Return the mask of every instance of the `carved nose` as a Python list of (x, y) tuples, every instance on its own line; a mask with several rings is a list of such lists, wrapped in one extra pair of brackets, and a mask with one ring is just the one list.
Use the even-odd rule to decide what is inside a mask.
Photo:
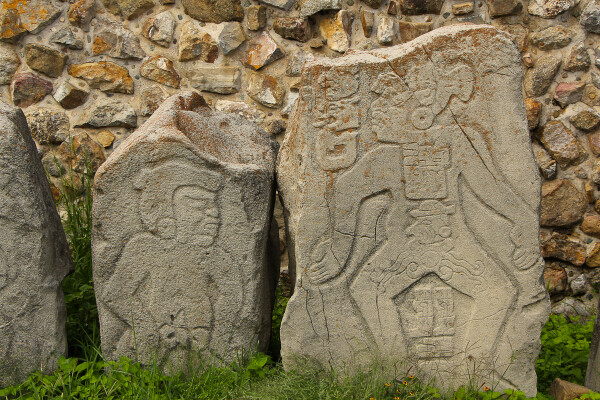
[(217, 218), (219, 213), (217, 208), (215, 207), (213, 207), (206, 210), (206, 215), (212, 217), (213, 217)]

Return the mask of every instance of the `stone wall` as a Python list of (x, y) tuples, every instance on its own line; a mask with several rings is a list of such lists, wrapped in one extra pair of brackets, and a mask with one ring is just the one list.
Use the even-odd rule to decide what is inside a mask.
[[(85, 158), (92, 160), (94, 169), (170, 95), (182, 89), (198, 89), (214, 109), (237, 113), (257, 123), (281, 141), (292, 105), (296, 99), (302, 62), (313, 57), (337, 57), (350, 49), (371, 49), (405, 42), (440, 26), (459, 23), (490, 24), (510, 33), (521, 51), (526, 71), (524, 89), (534, 152), (544, 179), (541, 221), (543, 252), (547, 259), (546, 281), (555, 302), (554, 310), (587, 314), (595, 305), (591, 294), (600, 287), (600, 202), (596, 203), (600, 181), (600, 131), (600, 113), (595, 109), (600, 103), (599, 61), (600, 5), (594, 1), (554, 0), (478, 0), (474, 1), (432, 0), (269, 0), (262, 2), (242, 0), (81, 0), (68, 3), (49, 0), (4, 0), (0, 12), (0, 97), (23, 108), (55, 191), (60, 185), (60, 177), (69, 167), (78, 172), (85, 170)], [(276, 209), (283, 237), (282, 211)], [(75, 190), (81, 190), (75, 176)]]

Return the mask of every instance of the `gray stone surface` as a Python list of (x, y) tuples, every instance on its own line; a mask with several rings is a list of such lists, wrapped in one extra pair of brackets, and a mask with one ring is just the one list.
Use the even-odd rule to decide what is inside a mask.
[(555, 57), (551, 55), (544, 55), (536, 61), (533, 68), (527, 70), (525, 76), (523, 85), (526, 94), (535, 97), (541, 96), (545, 94), (552, 83), (555, 76), (561, 65), (562, 61), (559, 57)]
[(102, 24), (98, 24), (99, 27), (94, 30), (94, 36), (92, 50), (93, 55), (105, 54), (115, 58), (128, 59), (135, 59), (139, 60), (144, 58), (145, 54), (141, 47), (139, 37), (129, 30), (125, 28), (120, 24), (106, 21)]
[(12, 78), (15, 73), (20, 65), (20, 61), (18, 56), (14, 50), (8, 45), (0, 42), (0, 85), (10, 84)]
[(574, 7), (576, 3), (575, 0), (533, 0), (529, 2), (528, 10), (529, 14), (539, 16), (543, 18), (553, 18), (562, 13)]
[(600, 5), (597, 1), (593, 0), (594, 1), (589, 1), (580, 16), (580, 22), (584, 29), (589, 32), (594, 33), (600, 33)]
[(80, 30), (76, 34), (70, 26), (64, 26), (50, 36), (49, 38), (49, 42), (61, 44), (70, 49), (77, 50), (83, 49), (83, 36)]
[(63, 112), (45, 108), (39, 108), (29, 108), (26, 112), (26, 116), (31, 135), (38, 143), (46, 145), (50, 143), (55, 144), (59, 144), (68, 139), (70, 135), (70, 126), (68, 116)]
[(342, 4), (341, 0), (299, 0), (300, 13), (300, 17), (304, 17), (312, 15), (320, 11), (325, 10), (338, 10), (342, 8)]
[[(596, 320), (591, 344), (590, 345), (590, 353), (587, 372), (586, 375), (585, 386), (597, 392), (600, 392), (600, 318), (597, 317)], [(600, 301), (598, 305), (598, 310), (600, 310)]]
[(276, 275), (266, 255), (274, 193), (274, 175), (276, 144), (255, 125), (235, 116), (211, 111), (201, 96), (191, 92), (184, 92), (166, 100), (145, 124), (120, 145), (100, 168), (95, 176), (93, 247), (94, 281), (100, 318), (103, 356), (114, 361), (123, 355), (151, 365), (156, 358), (159, 368), (170, 373), (184, 370), (198, 361), (197, 356), (208, 362), (230, 362), (242, 355), (265, 349), (269, 342), (272, 297)]
[(542, 278), (543, 269), (539, 240), (540, 177), (533, 157), (521, 87), (523, 72), (519, 51), (508, 35), (488, 26), (454, 25), (428, 33), (405, 45), (368, 52), (357, 52), (335, 59), (318, 59), (305, 65), (299, 95), (278, 160), (278, 181), (288, 222), (291, 273), (297, 272), (295, 291), (287, 307), (281, 329), (283, 364), (289, 370), (303, 357), (336, 370), (368, 369), (374, 359), (409, 369), (423, 377), (435, 376), (442, 387), (486, 383), (500, 389), (517, 387), (531, 397), (536, 393), (535, 361), (540, 348), (539, 333), (548, 316), (549, 302)]
[(189, 70), (188, 78), (191, 86), (201, 91), (205, 91), (223, 94), (229, 94), (239, 92), (241, 85), (241, 73), (239, 68), (222, 66), (216, 67), (203, 67), (195, 66)]
[(296, 0), (261, 0), (262, 2), (284, 10), (290, 10), (293, 5), (294, 5), (295, 1)]
[(174, 35), (176, 22), (175, 18), (170, 11), (164, 11), (156, 15), (148, 18), (145, 22), (142, 28), (142, 34), (148, 39), (164, 47), (169, 47)]
[(96, 101), (81, 112), (74, 124), (75, 127), (92, 127), (96, 128), (103, 127), (123, 127), (132, 128), (137, 126), (137, 116), (134, 108), (128, 103), (118, 101), (108, 98), (104, 98)]
[(31, 371), (42, 369), (46, 374), (56, 370), (58, 357), (66, 355), (67, 348), (65, 327), (66, 315), (65, 304), (60, 282), (72, 267), (72, 263), (66, 239), (35, 144), (30, 135), (25, 116), (21, 110), (0, 101), (0, 193), (0, 215), (2, 220), (0, 230), (0, 387), (23, 380)]

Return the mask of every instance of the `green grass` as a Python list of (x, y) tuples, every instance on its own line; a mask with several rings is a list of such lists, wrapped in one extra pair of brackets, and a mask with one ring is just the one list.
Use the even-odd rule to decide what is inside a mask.
[[(79, 196), (75, 190), (67, 189), (74, 184), (69, 174), (63, 180), (63, 191), (59, 203), (64, 219), (64, 225), (75, 264), (75, 271), (64, 280), (63, 284), (68, 314), (67, 326), (70, 359), (61, 358), (58, 370), (52, 375), (44, 375), (37, 371), (21, 384), (0, 389), (0, 399), (240, 399), (314, 400), (363, 399), (369, 400), (430, 399), (489, 400), (494, 399), (525, 400), (526, 396), (520, 392), (497, 393), (487, 388), (462, 388), (453, 393), (442, 393), (430, 382), (423, 382), (408, 371), (395, 373), (391, 378), (388, 372), (375, 366), (365, 373), (348, 376), (341, 376), (307, 367), (294, 371), (284, 371), (279, 360), (279, 328), (288, 299), (278, 289), (272, 322), (272, 339), (270, 350), (272, 356), (258, 353), (243, 363), (234, 363), (226, 367), (206, 366), (195, 370), (191, 375), (165, 376), (155, 367), (144, 367), (124, 357), (117, 362), (103, 360), (100, 349), (98, 318), (92, 282), (91, 235), (91, 172), (82, 174), (83, 195)], [(555, 376), (581, 384), (585, 371), (593, 321), (583, 324), (558, 316), (552, 316), (542, 332), (542, 351), (536, 365), (540, 393), (536, 399), (546, 399), (550, 382)]]
[(63, 223), (64, 229), (67, 236), (75, 268), (74, 272), (65, 278), (62, 283), (67, 309), (67, 337), (69, 341), (69, 354), (74, 357), (90, 359), (90, 349), (99, 348), (100, 344), (98, 316), (92, 278), (92, 262), (91, 239), (92, 217), (91, 213), (92, 203), (91, 187), (93, 180), (93, 173), (90, 167), (82, 176), (83, 193), (80, 197), (76, 190), (72, 190), (75, 179), (72, 170), (61, 179), (63, 188), (58, 205), (64, 212)]

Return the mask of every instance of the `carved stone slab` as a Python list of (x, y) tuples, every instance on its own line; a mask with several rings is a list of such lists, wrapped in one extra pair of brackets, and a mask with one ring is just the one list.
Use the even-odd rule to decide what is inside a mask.
[(184, 92), (166, 100), (146, 123), (117, 148), (96, 173), (93, 212), (93, 261), (94, 281), (99, 312), (103, 355), (112, 360), (124, 355), (147, 365), (155, 363), (166, 372), (180, 372), (197, 361), (228, 362), (242, 355), (265, 349), (269, 341), (274, 274), (267, 256), (267, 244), (273, 203), (276, 144), (257, 126), (236, 116), (211, 111), (201, 96), (192, 92)]
[(43, 167), (23, 113), (20, 109), (0, 101), (0, 387), (21, 381), (32, 371), (41, 369), (45, 374), (56, 370), (58, 357), (66, 355), (67, 346), (65, 325), (66, 311), (61, 285), (62, 280), (73, 267), (67, 242)]
[(590, 346), (590, 353), (585, 382), (585, 386), (597, 392), (600, 392), (600, 300), (599, 305), (591, 343)]
[(370, 360), (398, 363), (436, 377), (442, 387), (468, 383), (469, 379), (507, 388), (517, 387), (530, 395), (536, 392), (535, 360), (540, 346), (539, 335), (550, 308), (542, 279), (543, 265), (538, 240), (540, 181), (531, 148), (521, 88), (522, 69), (518, 50), (507, 35), (487, 26), (460, 25), (439, 29), (402, 46), (368, 52), (355, 52), (337, 59), (318, 59), (304, 67), (299, 100), (278, 159), (278, 182), (288, 217), (292, 266), (297, 270), (295, 292), (289, 303), (281, 329), (283, 363), (289, 369), (300, 358), (308, 358), (335, 369), (369, 365)]

